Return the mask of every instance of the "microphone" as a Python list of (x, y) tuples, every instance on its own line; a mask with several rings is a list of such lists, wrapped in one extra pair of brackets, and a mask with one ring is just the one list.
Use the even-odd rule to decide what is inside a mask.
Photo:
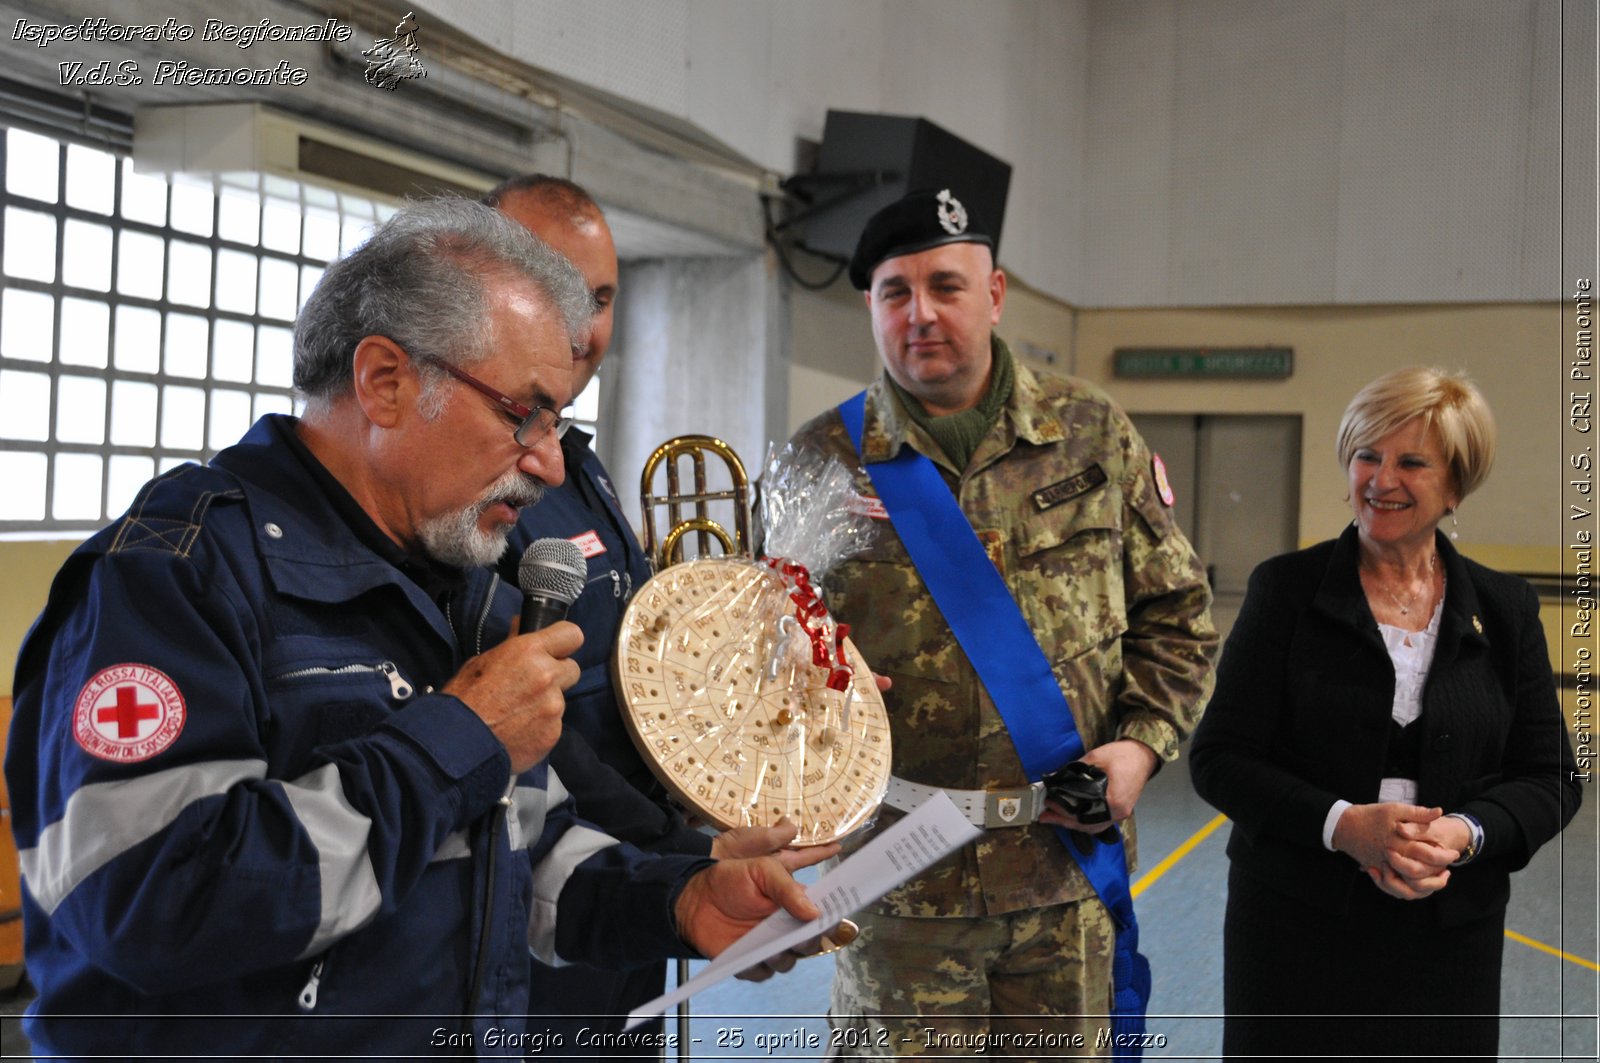
[(520, 625), (520, 633), (530, 633), (565, 619), (569, 607), (581, 593), (587, 583), (587, 564), (580, 547), (567, 539), (550, 537), (536, 540), (524, 551), (519, 563), (518, 583), (525, 596)]

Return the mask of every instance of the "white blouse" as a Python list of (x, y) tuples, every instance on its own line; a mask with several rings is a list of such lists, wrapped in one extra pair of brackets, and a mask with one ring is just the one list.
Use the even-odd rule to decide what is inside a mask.
[[(1444, 598), (1442, 593), (1426, 628), (1420, 631), (1411, 631), (1392, 625), (1378, 624), (1395, 673), (1395, 691), (1390, 716), (1402, 726), (1410, 724), (1421, 715), (1423, 691), (1436, 648)], [(1418, 780), (1405, 778), (1387, 777), (1380, 781), (1378, 802), (1399, 802), (1415, 804), (1418, 793)], [(1323, 845), (1331, 851), (1334, 829), (1341, 815), (1352, 803), (1342, 799), (1335, 802), (1325, 819), (1322, 837)]]

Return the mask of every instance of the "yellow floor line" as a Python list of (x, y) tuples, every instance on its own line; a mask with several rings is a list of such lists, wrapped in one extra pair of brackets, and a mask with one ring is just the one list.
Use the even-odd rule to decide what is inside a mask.
[(1227, 816), (1218, 814), (1215, 818), (1189, 838), (1170, 854), (1131, 886), (1130, 893), (1135, 898), (1152, 885), (1193, 849), (1227, 821)]
[(1552, 947), (1508, 929), (1503, 932), (1508, 939), (1592, 970), (1600, 971), (1600, 965), (1587, 959)]
[[(1183, 858), (1227, 821), (1227, 817), (1219, 814), (1133, 884), (1130, 890), (1132, 896), (1136, 898), (1157, 881)], [(1600, 965), (1590, 960), (1555, 948), (1508, 929), (1503, 932), (1510, 940), (1592, 970), (1600, 971)]]

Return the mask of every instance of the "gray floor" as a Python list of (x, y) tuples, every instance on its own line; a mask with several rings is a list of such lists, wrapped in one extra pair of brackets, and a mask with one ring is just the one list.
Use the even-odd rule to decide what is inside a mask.
[[(1145, 890), (1137, 901), (1143, 947), (1155, 973), (1148, 1031), (1166, 1037), (1167, 1048), (1146, 1052), (1147, 1058), (1220, 1059), (1221, 1029), (1220, 936), (1228, 864), (1224, 852), (1229, 826), (1223, 825)], [(782, 980), (756, 985), (727, 981), (693, 999), (692, 1059), (816, 1059), (821, 1053), (807, 1045), (827, 1041), (826, 1013), (831, 962), (826, 957), (805, 961)], [(1507, 940), (1503, 972), (1502, 1059), (1597, 1060), (1597, 1004), (1600, 1000), (1600, 972)], [(1593, 962), (1600, 956), (1596, 932), (1596, 856), (1597, 798), (1586, 793), (1586, 803), (1564, 835), (1540, 852), (1531, 866), (1516, 876), (1507, 921), (1508, 930)], [(1154, 778), (1140, 805), (1140, 842), (1143, 870), (1149, 871), (1217, 815), (1191, 791), (1182, 761)], [(736, 1030), (744, 1047), (732, 1045)]]
[[(1138, 897), (1142, 943), (1155, 971), (1149, 1030), (1166, 1038), (1166, 1048), (1145, 1053), (1151, 1059), (1218, 1059), (1221, 1039), (1220, 935), (1226, 872), (1226, 825), (1209, 836)], [(801, 962), (790, 974), (761, 984), (726, 981), (692, 1000), (690, 1059), (818, 1059), (827, 1041), (826, 1012), (832, 960), (821, 957)], [(1600, 1008), (1600, 972), (1512, 940), (1506, 943), (1503, 983), (1502, 1059), (1595, 1060), (1600, 1057), (1596, 1015)], [(1596, 870), (1597, 800), (1592, 792), (1572, 825), (1515, 878), (1507, 925), (1511, 931), (1592, 962), (1598, 959)], [(1193, 795), (1182, 762), (1156, 776), (1140, 804), (1142, 866), (1147, 872), (1213, 819), (1215, 812)], [(17, 1018), (24, 1000), (0, 1004), (0, 1049), (8, 1059), (27, 1055)]]

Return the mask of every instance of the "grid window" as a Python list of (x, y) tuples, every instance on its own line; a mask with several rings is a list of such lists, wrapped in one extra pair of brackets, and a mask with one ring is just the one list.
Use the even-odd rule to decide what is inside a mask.
[(142, 485), (155, 475), (155, 462), (149, 458), (137, 456), (113, 454), (109, 460), (107, 482), (108, 508), (113, 512), (123, 512), (131, 504)]
[(218, 196), (218, 235), (224, 240), (236, 245), (253, 248), (258, 244), (261, 224), (261, 199), (256, 192), (225, 186)]
[(207, 324), (205, 319), (191, 314), (174, 313), (167, 315), (164, 348), (163, 367), (167, 376), (202, 380), (207, 374)]
[(55, 438), (60, 442), (98, 444), (105, 442), (106, 380), (99, 378), (64, 375), (58, 378)]
[(260, 326), (257, 330), (256, 380), (260, 382), (284, 388), (292, 387), (292, 333), (287, 327)]
[(116, 158), (111, 154), (77, 145), (69, 145), (67, 149), (67, 171), (66, 202), (70, 206), (99, 215), (110, 215), (114, 209), (114, 197)]
[(65, 223), (63, 249), (63, 283), (68, 286), (106, 292), (110, 290), (112, 251), (112, 229), (107, 225), (70, 219)]
[(247, 323), (224, 319), (214, 322), (211, 347), (212, 353), (212, 375), (215, 380), (248, 384), (253, 380), (252, 370), (254, 359), (254, 329)]
[(92, 300), (69, 297), (62, 300), (61, 339), (59, 358), (62, 364), (104, 369), (107, 365), (108, 340), (110, 332), (110, 309), (107, 303)]
[(4, 212), (5, 242), (3, 269), (8, 278), (13, 277), (48, 282), (55, 280), (55, 256), (52, 252), (56, 244), (57, 223), (50, 214), (8, 206)]
[(12, 523), (41, 521), (44, 516), (44, 502), (48, 471), (48, 461), (43, 453), (0, 451), (0, 482), (7, 483), (8, 489), (0, 494), (0, 521)]
[(0, 125), (0, 483), (0, 534), (43, 535), (91, 531), (120, 516), (149, 477), (189, 461), (202, 461), (234, 441), (262, 414), (296, 412), (292, 381), (292, 321), (329, 260), (359, 244), (392, 207), (274, 177), (229, 175), (225, 181), (135, 173), (130, 158)]
[(5, 168), (7, 192), (15, 196), (47, 203), (56, 203), (59, 181), (59, 148), (55, 141), (40, 135), (23, 131), (13, 131), (9, 139)]
[(0, 294), (0, 356), (5, 359), (46, 362), (50, 361), (54, 347), (54, 299), (50, 294), (9, 288)]
[(95, 520), (99, 516), (101, 509), (104, 459), (100, 455), (68, 452), (54, 455), (55, 478), (52, 505), (52, 516), (59, 521)]
[(169, 301), (188, 306), (206, 308), (210, 302), (211, 270), (211, 252), (206, 246), (181, 240), (169, 241), (169, 256), (167, 266), (167, 293)]
[(49, 413), (51, 390), (51, 379), (47, 374), (0, 368), (0, 438), (46, 442), (49, 438)]

